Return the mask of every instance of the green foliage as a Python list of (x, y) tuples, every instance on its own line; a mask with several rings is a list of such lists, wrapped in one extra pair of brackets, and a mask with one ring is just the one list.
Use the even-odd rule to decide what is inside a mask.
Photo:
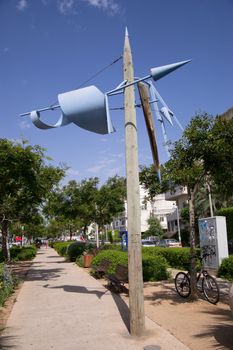
[(219, 268), (217, 273), (218, 277), (221, 277), (226, 279), (230, 281), (233, 281), (233, 255), (232, 255), (228, 257), (230, 258), (223, 259), (223, 260), (220, 267)]
[(9, 259), (9, 251), (7, 247), (8, 226), (14, 219), (23, 223), (29, 223), (33, 217), (39, 211), (39, 207), (44, 203), (49, 193), (51, 193), (64, 175), (64, 170), (47, 165), (48, 158), (45, 155), (45, 150), (37, 145), (35, 147), (28, 145), (27, 141), (23, 140), (23, 144), (10, 141), (6, 139), (0, 139), (0, 217), (2, 233), (3, 252), (6, 259)]
[(124, 210), (124, 200), (126, 196), (126, 182), (124, 178), (118, 176), (114, 176), (109, 178), (106, 183), (99, 189), (96, 195), (95, 202), (96, 206), (95, 219), (94, 221), (101, 227), (105, 224), (110, 224), (113, 219), (116, 215)]
[(127, 266), (128, 262), (128, 256), (127, 252), (118, 251), (112, 250), (102, 250), (95, 256), (92, 262), (92, 265), (95, 266), (99, 266), (99, 265), (103, 259), (107, 259), (107, 260), (111, 261), (111, 265), (108, 270), (107, 273), (109, 274), (113, 274), (115, 273), (116, 265), (119, 264)]
[(152, 166), (148, 167), (144, 166), (140, 166), (140, 170), (139, 177), (140, 183), (143, 187), (144, 189), (148, 191), (148, 196), (146, 199), (153, 201), (154, 197), (157, 195), (166, 191), (168, 184), (168, 178), (164, 172), (164, 169), (162, 165), (160, 170), (162, 182), (160, 183), (155, 171), (153, 164)]
[(5, 264), (0, 264), (0, 307), (4, 305), (4, 303), (8, 297), (13, 291), (18, 282), (11, 274), (11, 273)]
[(68, 245), (66, 253), (66, 258), (70, 261), (76, 261), (76, 259), (82, 255), (87, 248), (87, 246), (85, 242), (75, 242)]
[(182, 220), (186, 223), (190, 222), (189, 221), (189, 208), (187, 207), (183, 208), (182, 208), (180, 212), (180, 216)]
[(153, 256), (148, 254), (148, 255), (143, 254), (142, 262), (143, 268), (143, 280), (146, 281), (154, 281), (167, 280), (170, 275), (169, 274), (167, 270), (167, 260), (158, 254)]
[(113, 250), (122, 251), (122, 247), (121, 244), (106, 244), (102, 246), (101, 245), (101, 250)]
[[(146, 254), (146, 255), (155, 256), (159, 255), (165, 258), (169, 266), (173, 268), (186, 270), (187, 269), (189, 264), (190, 264), (190, 248), (171, 248), (151, 247), (143, 247), (142, 249), (143, 255)], [(196, 248), (196, 255), (200, 257), (200, 250)], [(199, 266), (199, 261), (198, 264)]]
[(37, 252), (37, 248), (34, 246), (29, 246), (17, 247), (13, 246), (10, 250), (12, 259), (22, 261), (31, 260), (35, 257)]
[(113, 243), (113, 238), (112, 231), (108, 231), (107, 233), (108, 239), (109, 242), (112, 243)]
[(54, 242), (49, 246), (51, 246), (56, 250), (58, 254), (66, 258), (67, 260), (72, 261), (76, 261), (77, 258), (82, 255), (84, 251), (88, 248), (88, 246), (85, 242), (73, 241), (68, 241), (66, 242)]
[(147, 221), (149, 226), (148, 230), (144, 232), (143, 237), (147, 237), (151, 236), (162, 237), (163, 235), (163, 230), (160, 222), (158, 218), (154, 217), (150, 217)]
[(64, 256), (66, 255), (67, 250), (68, 246), (73, 242), (70, 241), (68, 242), (56, 242), (52, 244), (53, 248), (56, 250), (59, 255)]
[(188, 263), (189, 263), (190, 257), (190, 249), (188, 248), (163, 248), (165, 249), (161, 252), (163, 256), (167, 261), (170, 266), (174, 268), (186, 268)]
[[(167, 265), (166, 261), (161, 255), (157, 254), (149, 254), (145, 251), (143, 254), (142, 262), (143, 266), (143, 275), (144, 281), (153, 281), (158, 280), (167, 279), (169, 275), (168, 274), (166, 269)], [(93, 266), (99, 266), (102, 260), (105, 259), (109, 260), (112, 263), (107, 272), (108, 274), (115, 273), (116, 265), (119, 264), (127, 266), (128, 262), (128, 256), (127, 252), (118, 251), (112, 250), (101, 250), (93, 260), (92, 263)]]
[[(15, 261), (22, 261), (31, 260), (36, 256), (37, 250), (35, 246), (34, 245), (32, 246), (22, 246), (24, 247), (16, 246), (12, 246), (10, 249), (10, 251), (11, 259)], [(4, 257), (3, 256), (2, 251), (0, 251), (0, 262), (2, 262), (4, 261)]]
[(84, 267), (84, 264), (83, 255), (81, 255), (77, 257), (76, 260), (76, 264), (80, 267)]
[(218, 215), (227, 217), (226, 218), (227, 232), (228, 239), (229, 241), (232, 237), (233, 239), (233, 207), (229, 207), (231, 208), (223, 208), (218, 211)]
[(115, 242), (116, 243), (121, 241), (120, 237), (119, 236), (119, 231), (118, 230), (114, 230), (113, 237), (113, 242)]

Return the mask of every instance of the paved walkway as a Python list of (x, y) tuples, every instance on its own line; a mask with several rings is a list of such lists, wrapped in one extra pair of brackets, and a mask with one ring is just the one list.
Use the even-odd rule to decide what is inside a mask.
[(186, 346), (165, 330), (146, 317), (146, 334), (142, 338), (136, 339), (129, 335), (128, 329), (129, 325), (129, 314), (128, 307), (119, 296), (111, 293), (85, 271), (72, 263), (67, 263), (51, 248), (42, 248), (38, 253), (17, 298), (5, 329), (0, 340), (0, 349), (27, 350), (88, 350), (92, 349), (99, 350), (169, 350), (173, 349), (188, 350)]

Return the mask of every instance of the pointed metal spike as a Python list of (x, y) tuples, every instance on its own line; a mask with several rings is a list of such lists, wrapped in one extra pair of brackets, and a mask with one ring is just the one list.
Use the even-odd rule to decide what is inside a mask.
[(130, 36), (128, 34), (128, 30), (126, 25), (125, 30), (125, 36)]
[(177, 69), (186, 64), (190, 62), (192, 60), (185, 60), (187, 61), (183, 61), (167, 65), (153, 68), (151, 70), (151, 75), (154, 81), (156, 81), (167, 75)]

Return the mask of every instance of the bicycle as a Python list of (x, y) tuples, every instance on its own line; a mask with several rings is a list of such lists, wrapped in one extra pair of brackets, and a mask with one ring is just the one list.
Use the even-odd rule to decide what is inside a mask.
[[(201, 268), (201, 269), (197, 276), (197, 287), (202, 286), (198, 290), (202, 292), (209, 303), (216, 304), (218, 303), (220, 294), (219, 293), (219, 289), (218, 285), (216, 281), (208, 272), (208, 271), (203, 268)], [(187, 273), (183, 272), (179, 272), (175, 277), (175, 287), (177, 292), (180, 296), (184, 298), (188, 298), (191, 293), (190, 274), (189, 270)], [(201, 258), (202, 261), (212, 254), (204, 254)]]

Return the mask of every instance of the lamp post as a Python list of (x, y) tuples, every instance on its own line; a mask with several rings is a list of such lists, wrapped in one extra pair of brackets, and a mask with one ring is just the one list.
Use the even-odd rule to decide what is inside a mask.
[(180, 225), (179, 212), (178, 207), (176, 204), (174, 207), (176, 210), (177, 224), (178, 238), (180, 245), (181, 243), (181, 238)]

